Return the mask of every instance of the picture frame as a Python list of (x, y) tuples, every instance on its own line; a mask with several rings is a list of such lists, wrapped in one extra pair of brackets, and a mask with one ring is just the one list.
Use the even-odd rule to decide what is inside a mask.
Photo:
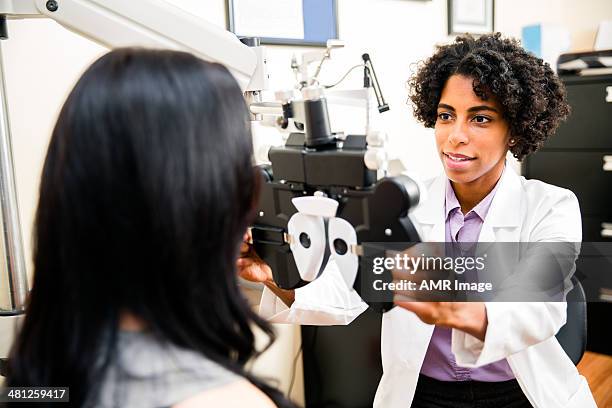
[(448, 34), (453, 35), (469, 33), (472, 34), (484, 34), (494, 32), (495, 7), (494, 0), (447, 0), (448, 6), (447, 18), (448, 22)]
[(227, 29), (240, 37), (258, 37), (262, 44), (280, 45), (326, 46), (327, 40), (332, 39), (338, 39), (338, 27), (337, 0), (226, 0), (227, 14)]

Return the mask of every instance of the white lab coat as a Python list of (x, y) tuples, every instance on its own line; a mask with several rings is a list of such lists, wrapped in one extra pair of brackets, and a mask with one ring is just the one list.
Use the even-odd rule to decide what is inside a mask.
[[(506, 358), (523, 392), (535, 408), (587, 408), (596, 406), (587, 382), (579, 373), (554, 336), (566, 322), (566, 302), (485, 302), (488, 324), (484, 342), (459, 330), (452, 329), (452, 350), (459, 366), (478, 367)], [(580, 242), (582, 233), (578, 201), (571, 191), (519, 176), (507, 165), (479, 236), (479, 242)], [(409, 407), (413, 399), (420, 370), (434, 327), (421, 321), (414, 313), (396, 307), (383, 315), (381, 346), (383, 373), (374, 402), (374, 407)], [(262, 296), (260, 313), (273, 322), (310, 324), (315, 325), (348, 324), (367, 308), (354, 290), (349, 291), (343, 282), (336, 266), (332, 263), (318, 280), (296, 291), (295, 303), (289, 309), (267, 289)], [(446, 176), (442, 175), (426, 183), (428, 199), (415, 210), (414, 217), (420, 226), (423, 241), (443, 242), (445, 238), (445, 216), (444, 212)]]

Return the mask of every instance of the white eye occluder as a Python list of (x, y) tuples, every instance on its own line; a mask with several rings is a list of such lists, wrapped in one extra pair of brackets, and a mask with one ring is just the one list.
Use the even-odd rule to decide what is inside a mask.
[(357, 275), (359, 264), (359, 258), (351, 249), (357, 245), (357, 234), (353, 226), (347, 221), (341, 218), (336, 217), (329, 220), (328, 233), (329, 242), (328, 243), (332, 256), (336, 263), (344, 281), (349, 289), (352, 289)]

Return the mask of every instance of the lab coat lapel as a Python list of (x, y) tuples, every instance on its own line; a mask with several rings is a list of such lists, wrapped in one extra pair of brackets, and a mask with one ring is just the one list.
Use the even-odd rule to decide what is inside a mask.
[(493, 255), (498, 251), (506, 252), (509, 248), (506, 246), (491, 247), (494, 242), (518, 242), (520, 239), (519, 233), (520, 217), (520, 209), (522, 205), (522, 190), (519, 176), (515, 172), (514, 170), (506, 165), (505, 169), (499, 182), (499, 186), (493, 199), (488, 213), (482, 226), (478, 240), (477, 253), (481, 255), (486, 254), (493, 257), (488, 259), (508, 259), (509, 253)]
[(414, 217), (419, 224), (422, 234), (421, 239), (425, 242), (445, 242), (445, 203), (446, 183), (447, 179), (445, 173), (434, 179), (430, 185), (427, 192), (429, 198), (417, 208), (414, 213)]
[[(522, 192), (520, 178), (513, 169), (506, 165), (505, 169), (499, 182), (500, 183), (485, 220), (482, 226), (478, 241), (481, 242), (494, 242), (499, 240), (499, 228), (516, 228), (521, 224), (520, 215), (520, 209), (522, 205)], [(504, 236), (503, 241), (518, 241), (518, 235), (512, 233)]]

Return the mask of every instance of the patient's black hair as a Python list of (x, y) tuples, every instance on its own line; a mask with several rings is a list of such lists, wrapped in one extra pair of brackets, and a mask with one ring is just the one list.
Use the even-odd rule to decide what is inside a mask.
[(271, 327), (253, 312), (238, 289), (235, 265), (245, 228), (252, 219), (260, 176), (254, 171), (248, 112), (238, 85), (225, 66), (205, 62), (185, 52), (129, 49), (114, 50), (98, 59), (82, 76), (65, 102), (52, 135), (43, 170), (35, 225), (34, 280), (24, 323), (10, 355), (7, 386), (69, 386), (71, 406), (81, 406), (94, 395), (115, 349), (121, 313), (128, 312), (142, 320), (153, 335), (176, 346), (193, 350), (242, 375), (262, 389), (279, 406), (291, 406), (280, 393), (243, 370), (246, 361), (257, 354), (252, 326), (274, 339)]
[(548, 64), (527, 51), (515, 40), (502, 38), (500, 32), (475, 38), (469, 35), (458, 36), (454, 43), (438, 47), (434, 55), (422, 63), (410, 81), (410, 98), (413, 104), (415, 117), (427, 127), (434, 127), (437, 117), (437, 109), (443, 88), (450, 75), (459, 74), (473, 78), (473, 88), (476, 95), (485, 100), (491, 95), (495, 96), (503, 108), (505, 117), (509, 124), (512, 137), (518, 142), (509, 149), (519, 161), (541, 147), (547, 138), (553, 134), (559, 125), (569, 114), (570, 108), (566, 101), (566, 94), (564, 86)]

